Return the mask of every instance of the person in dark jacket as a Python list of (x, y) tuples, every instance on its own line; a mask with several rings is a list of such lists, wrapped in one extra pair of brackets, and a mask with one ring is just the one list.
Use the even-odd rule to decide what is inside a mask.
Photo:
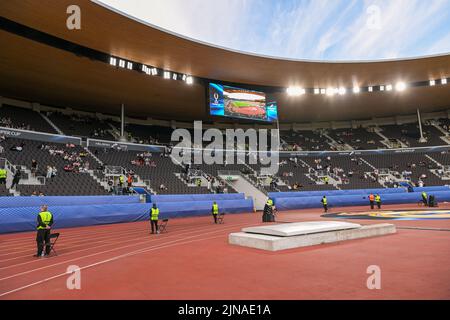
[(16, 169), (16, 171), (13, 178), (12, 183), (10, 187), (11, 189), (18, 185), (21, 178), (21, 171), (19, 166), (17, 166)]
[(44, 247), (45, 243), (45, 256), (49, 256), (51, 248), (50, 241), (50, 230), (53, 223), (53, 216), (48, 210), (47, 205), (42, 205), (40, 212), (37, 217), (37, 234), (36, 238), (37, 246), (37, 253), (34, 257), (41, 257)]
[(270, 199), (268, 199), (264, 207), (262, 219), (263, 222), (273, 222), (275, 221), (274, 214), (274, 210), (273, 201)]

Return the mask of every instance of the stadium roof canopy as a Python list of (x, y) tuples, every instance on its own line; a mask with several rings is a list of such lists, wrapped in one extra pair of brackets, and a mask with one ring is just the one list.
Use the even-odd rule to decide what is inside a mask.
[[(28, 32), (15, 32), (3, 26), (0, 32), (0, 95), (20, 98), (57, 106), (65, 106), (87, 110), (117, 114), (121, 103), (125, 104), (129, 115), (180, 120), (211, 119), (207, 116), (205, 80), (209, 79), (264, 88), (271, 92), (278, 103), (280, 120), (284, 122), (299, 122), (361, 119), (412, 113), (418, 108), (422, 111), (435, 111), (450, 108), (450, 85), (414, 86), (402, 92), (390, 91), (364, 92), (330, 96), (310, 93), (296, 97), (288, 96), (284, 89), (290, 86), (309, 88), (365, 87), (391, 84), (395, 86), (395, 82), (415, 83), (450, 77), (450, 55), (401, 60), (366, 62), (318, 62), (281, 59), (241, 53), (193, 41), (138, 21), (89, 0), (39, 0), (11, 0), (1, 2), (2, 26), (13, 23), (28, 28)], [(95, 59), (89, 59), (78, 51), (76, 55), (66, 49), (72, 47), (81, 46), (109, 55), (194, 77), (194, 84), (188, 86), (185, 82), (154, 77), (130, 70), (116, 68)], [(71, 5), (78, 5), (81, 10), (81, 30), (70, 30), (66, 27), (67, 9)], [(37, 32), (66, 42), (65, 50), (50, 42), (36, 36)]]

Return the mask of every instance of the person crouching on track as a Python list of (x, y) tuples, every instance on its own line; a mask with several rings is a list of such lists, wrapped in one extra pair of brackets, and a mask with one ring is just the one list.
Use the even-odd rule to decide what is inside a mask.
[(218, 205), (215, 200), (212, 206), (212, 214), (214, 219), (214, 223), (217, 224), (217, 217), (219, 213), (219, 209)]
[(43, 252), (44, 246), (45, 243), (45, 256), (49, 256), (51, 248), (50, 241), (50, 230), (53, 223), (53, 215), (48, 211), (48, 207), (45, 205), (43, 205), (40, 212), (37, 217), (37, 234), (36, 238), (37, 246), (37, 253), (34, 257), (41, 257)]
[(275, 222), (274, 214), (273, 210), (274, 210), (273, 200), (269, 198), (266, 203), (264, 207), (262, 221), (265, 222)]
[(381, 209), (381, 198), (379, 194), (376, 194), (375, 197), (375, 201), (378, 208), (379, 209)]
[(156, 229), (156, 233), (159, 234), (158, 226), (159, 214), (159, 207), (158, 209), (156, 205), (154, 202), (150, 212), (151, 231), (151, 234), (154, 234)]
[(422, 192), (422, 200), (424, 204), (424, 206), (427, 206), (428, 204), (428, 197), (426, 192)]
[(321, 201), (323, 206), (323, 208), (325, 213), (328, 211), (327, 200), (326, 196), (324, 195)]
[(374, 209), (374, 205), (375, 197), (372, 193), (369, 195), (369, 200), (371, 210), (372, 209)]

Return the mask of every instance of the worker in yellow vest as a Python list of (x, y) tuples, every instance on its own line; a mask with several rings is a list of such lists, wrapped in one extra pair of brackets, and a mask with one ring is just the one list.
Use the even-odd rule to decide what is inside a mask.
[(37, 217), (37, 235), (36, 239), (37, 245), (37, 253), (34, 257), (41, 257), (43, 252), (44, 246), (45, 243), (45, 256), (49, 256), (51, 248), (50, 241), (50, 230), (53, 223), (53, 215), (48, 211), (48, 207), (45, 205), (43, 205), (40, 212)]
[(214, 219), (214, 223), (217, 224), (217, 217), (219, 213), (219, 208), (218, 204), (214, 201), (212, 207), (212, 214)]
[(151, 231), (152, 234), (154, 234), (156, 229), (156, 233), (159, 234), (158, 226), (159, 214), (159, 208), (157, 208), (156, 203), (153, 203), (153, 205), (150, 212)]
[(123, 175), (120, 175), (119, 178), (119, 186), (122, 187), (123, 187), (125, 179)]
[(381, 209), (381, 198), (379, 194), (376, 194), (375, 197), (375, 201), (377, 205), (378, 209)]
[(328, 211), (327, 200), (326, 196), (324, 195), (321, 201), (323, 206), (323, 208), (325, 213)]
[(6, 168), (0, 168), (0, 185), (3, 184), (5, 184), (6, 186), (7, 172)]

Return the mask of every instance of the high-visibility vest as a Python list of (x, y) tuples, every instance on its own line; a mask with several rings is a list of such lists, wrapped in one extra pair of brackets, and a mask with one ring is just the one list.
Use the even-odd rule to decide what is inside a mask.
[[(44, 212), (40, 212), (39, 215), (41, 218), (43, 224), (45, 224), (45, 226), (48, 226), (52, 218), (52, 214), (51, 213), (47, 211), (42, 211)], [(38, 226), (37, 229), (44, 229), (46, 228), (42, 226)]]
[(422, 197), (425, 199), (427, 199), (427, 193), (426, 192), (422, 192)]
[(218, 214), (219, 212), (219, 208), (217, 204), (213, 204), (213, 214)]
[(159, 218), (159, 209), (157, 208), (152, 208), (151, 211), (151, 220), (158, 220)]
[(0, 169), (0, 178), (5, 178), (7, 177), (7, 173), (6, 169)]
[(370, 201), (374, 201), (374, 196), (375, 195), (371, 194), (370, 193), (369, 198)]
[(378, 194), (376, 197), (375, 195), (375, 201), (377, 202), (381, 202), (381, 198)]
[(121, 176), (119, 178), (120, 183), (123, 183), (124, 182), (124, 178), (125, 177)]
[(327, 198), (325, 197), (326, 198), (322, 198), (322, 201), (323, 205), (327, 205)]

